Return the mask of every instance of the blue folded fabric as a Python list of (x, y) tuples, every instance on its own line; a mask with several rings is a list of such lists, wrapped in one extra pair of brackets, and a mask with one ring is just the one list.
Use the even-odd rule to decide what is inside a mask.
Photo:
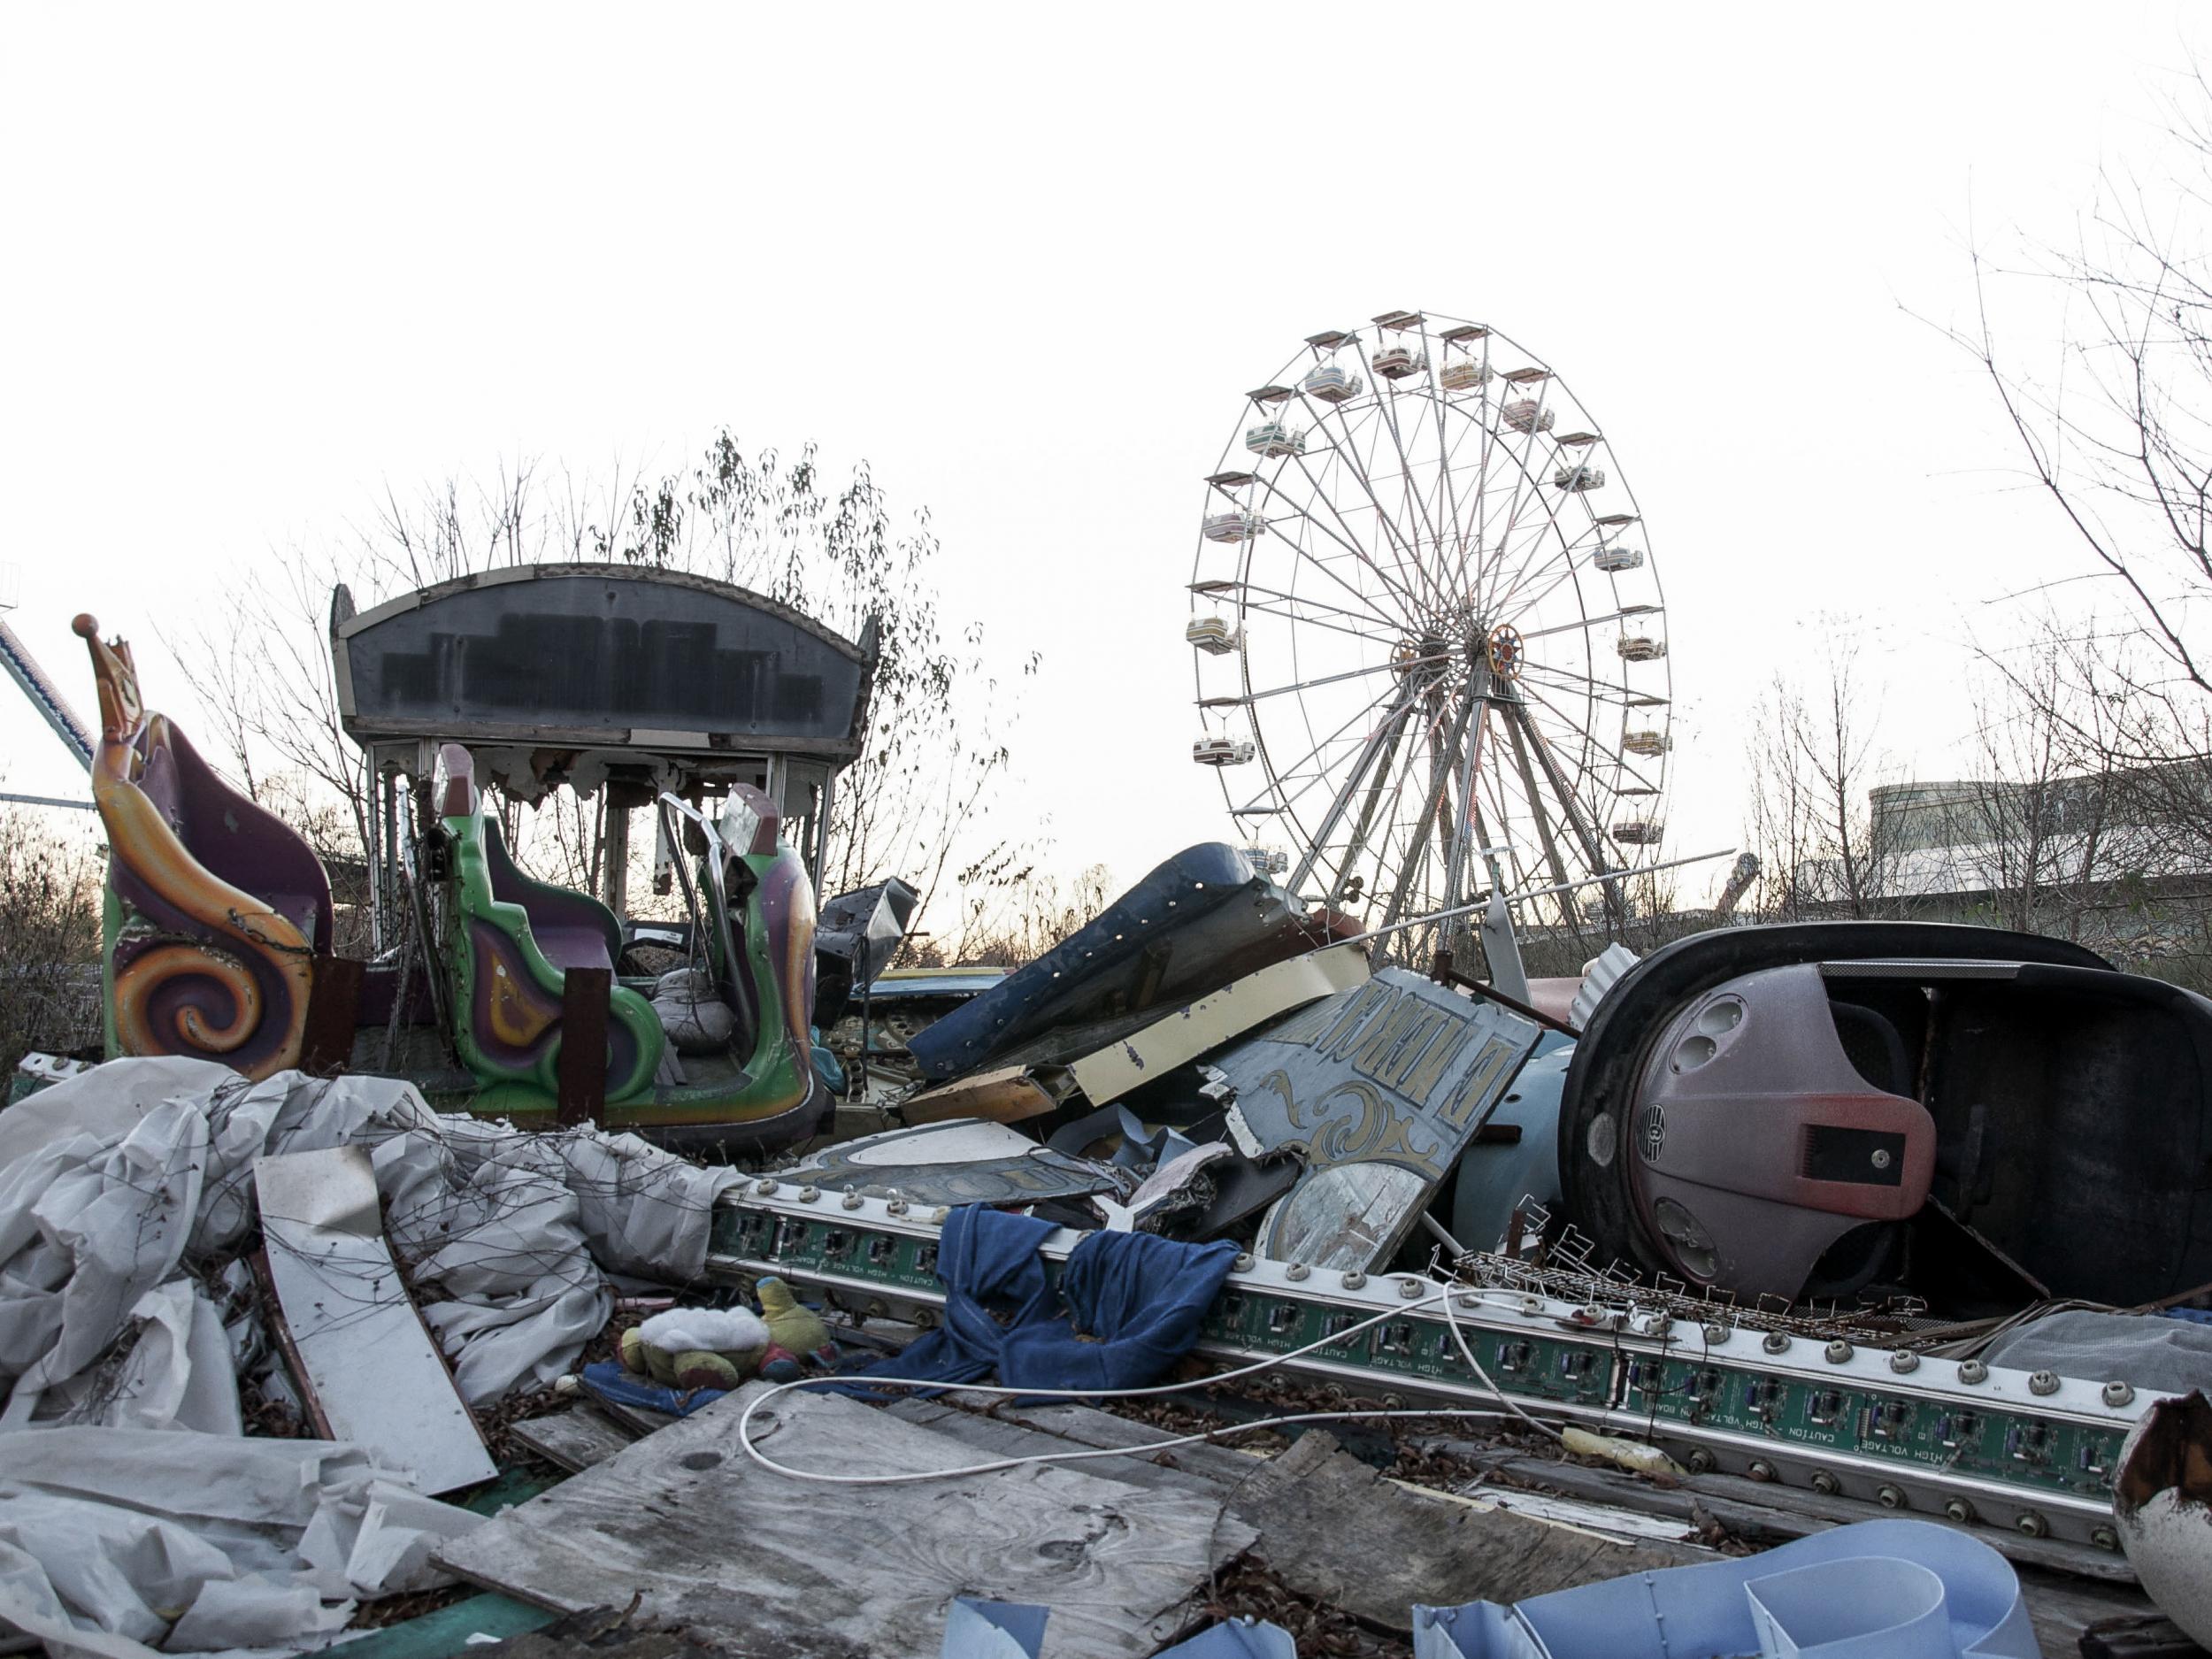
[(680, 1390), (629, 1371), (618, 1362), (605, 1361), (587, 1364), (580, 1375), (586, 1390), (612, 1402), (679, 1417), (686, 1416), (722, 1397), (726, 1391), (713, 1388)]
[(953, 1211), (942, 1227), (936, 1267), (948, 1295), (942, 1325), (897, 1356), (861, 1372), (957, 1385), (991, 1378), (1012, 1387), (1091, 1393), (1148, 1386), (1195, 1344), (1207, 1310), (1225, 1283), (1239, 1250), (1229, 1241), (1194, 1245), (1141, 1233), (1103, 1232), (1087, 1234), (1072, 1251), (1055, 1289), (1036, 1251), (1055, 1227), (1043, 1220), (970, 1205)]

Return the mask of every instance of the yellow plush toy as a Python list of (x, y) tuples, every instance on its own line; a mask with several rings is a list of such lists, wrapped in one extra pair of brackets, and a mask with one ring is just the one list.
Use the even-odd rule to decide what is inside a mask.
[(756, 1287), (771, 1343), (795, 1358), (826, 1364), (836, 1358), (836, 1350), (826, 1325), (813, 1310), (798, 1302), (787, 1285), (778, 1277), (761, 1278)]

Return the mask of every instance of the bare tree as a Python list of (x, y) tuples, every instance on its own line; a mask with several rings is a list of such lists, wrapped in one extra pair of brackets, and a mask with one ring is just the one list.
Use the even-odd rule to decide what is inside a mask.
[[(326, 634), (331, 591), (344, 582), (364, 609), (397, 593), (499, 566), (600, 558), (681, 570), (751, 588), (855, 638), (873, 620), (879, 651), (865, 748), (839, 781), (824, 883), (833, 892), (897, 873), (921, 877), (926, 902), (949, 872), (983, 871), (1021, 841), (994, 836), (982, 821), (1010, 761), (979, 630), (946, 639), (933, 593), (938, 544), (925, 511), (902, 528), (864, 464), (840, 485), (824, 475), (810, 447), (795, 457), (743, 449), (726, 429), (687, 466), (652, 477), (618, 470), (601, 480), (545, 474), (534, 462), (504, 465), (492, 480), (444, 481), (411, 501), (388, 490), (370, 518), (336, 541), (307, 546), (237, 585), (221, 618), (177, 644), (188, 681), (216, 722), (215, 740), (249, 790), (309, 830), (326, 862), (361, 859), (371, 797), (360, 753), (342, 731)], [(599, 884), (605, 841), (603, 805), (570, 799), (526, 811), (494, 797), (517, 858), (544, 878), (588, 888)], [(1025, 677), (1039, 666), (1033, 652), (1019, 664)], [(632, 856), (650, 859), (649, 837)]]
[[(2108, 166), (2071, 248), (2030, 248), (2009, 265), (1975, 248), (1973, 265), (1978, 305), (1975, 329), (1948, 332), (1983, 367), (2033, 480), (2053, 503), (2101, 582), (2122, 606), (2131, 649), (2107, 655), (2105, 674), (2155, 712), (2133, 723), (2160, 745), (2201, 725), (2203, 700), (2212, 696), (2212, 659), (2204, 634), (2212, 592), (2212, 87), (2193, 66), (2170, 99), (2165, 145), (2153, 167)], [(2067, 300), (2068, 336), (2053, 363), (2035, 371), (2000, 349), (1992, 312), (1993, 288), (2024, 283)], [(2133, 758), (2155, 764), (2173, 757), (2154, 751)]]
[(966, 887), (961, 928), (943, 959), (982, 965), (1018, 965), (1033, 960), (1102, 912), (1116, 894), (1110, 874), (1104, 865), (1092, 865), (1067, 882), (1032, 864), (1003, 872), (996, 882), (976, 882)]
[(1878, 713), (1857, 668), (1857, 644), (1824, 623), (1832, 642), (1824, 653), (1818, 679), (1809, 685), (1778, 676), (1761, 702), (1749, 738), (1747, 758), (1751, 787), (1747, 840), (1760, 859), (1763, 873), (1755, 910), (1763, 919), (1793, 919), (1815, 914), (1863, 918), (1889, 912), (1897, 903), (1893, 884), (1899, 849), (1891, 823), (1872, 812), (1869, 795), (1886, 764), (1876, 746)]

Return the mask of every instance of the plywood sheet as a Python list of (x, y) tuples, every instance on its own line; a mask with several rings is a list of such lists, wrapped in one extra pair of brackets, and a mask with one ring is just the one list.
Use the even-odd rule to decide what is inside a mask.
[[(1219, 1500), (1190, 1492), (1153, 1491), (1069, 1469), (1032, 1468), (900, 1486), (841, 1487), (776, 1475), (749, 1461), (736, 1438), (737, 1422), (761, 1386), (754, 1384), (655, 1434), (446, 1547), (441, 1562), (469, 1580), (564, 1611), (639, 1600), (639, 1615), (709, 1630), (735, 1651), (893, 1659), (937, 1652), (954, 1595), (1045, 1603), (1054, 1609), (1044, 1659), (1134, 1659), (1158, 1647), (1190, 1617), (1210, 1569), (1249, 1545), (1253, 1529), (1222, 1515)], [(873, 1473), (937, 1470), (977, 1461), (973, 1448), (846, 1398), (787, 1394), (754, 1418), (761, 1448), (786, 1463), (825, 1472)]]
[(509, 1431), (512, 1438), (537, 1455), (572, 1473), (591, 1467), (627, 1448), (637, 1437), (634, 1432), (588, 1406), (577, 1406), (565, 1412), (515, 1423)]

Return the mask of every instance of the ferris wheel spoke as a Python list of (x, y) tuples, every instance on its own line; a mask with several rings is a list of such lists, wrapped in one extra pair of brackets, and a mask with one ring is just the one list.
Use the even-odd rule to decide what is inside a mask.
[(1392, 687), (1387, 687), (1356, 710), (1326, 737), (1323, 738), (1287, 769), (1277, 772), (1270, 762), (1270, 771), (1279, 809), (1286, 814), (1325, 773), (1316, 772), (1294, 794), (1284, 795), (1282, 785), (1304, 776), (1302, 768), (1319, 758), (1331, 744), (1340, 739), (1361, 719), (1372, 712), (1392, 695)]
[[(1382, 759), (1369, 791), (1369, 811), (1383, 773), (1387, 771), (1404, 724), (1413, 707), (1416, 694), (1410, 679), (1402, 684), (1400, 694), (1383, 722), (1371, 732), (1363, 745), (1357, 764), (1351, 768), (1309, 842), (1309, 847), (1288, 882), (1293, 891), (1298, 891), (1325, 855), (1333, 832), (1367, 779), (1379, 752)], [(1347, 872), (1340, 864), (1330, 890), (1329, 902), (1334, 903), (1341, 893)], [(1367, 819), (1363, 812), (1360, 828), (1364, 833)]]
[[(1508, 716), (1520, 724), (1539, 766), (1584, 851), (1590, 873), (1602, 875), (1615, 867), (1604, 850), (1594, 818), (1562, 775), (1540, 731), (1522, 706), (1508, 704)], [(1609, 906), (1617, 910), (1619, 904), (1618, 883), (1609, 880), (1603, 884)]]
[[(1507, 457), (1515, 465), (1510, 493), (1502, 509), (1502, 523), (1494, 538), (1500, 553), (1482, 600), (1486, 609), (1495, 609), (1499, 603), (1498, 591), (1502, 585), (1494, 573), (1504, 569), (1519, 521), (1525, 496), (1540, 503), (1541, 495), (1534, 464), (1536, 446), (1541, 436), (1541, 413), (1545, 404), (1539, 399), (1538, 426), (1527, 434), (1518, 453), (1508, 447)], [(1538, 526), (1537, 536), (1549, 524)]]
[[(1412, 465), (1408, 457), (1396, 414), (1395, 395), (1382, 400), (1383, 425), (1389, 434), (1398, 459), (1400, 473), (1407, 497), (1418, 513), (1429, 534), (1431, 543), (1441, 549), (1443, 541), (1422, 500), (1414, 478)], [(1440, 595), (1432, 591), (1426, 597), (1434, 603)], [(1425, 566), (1420, 566), (1425, 574), (1430, 574)], [(1371, 361), (1368, 368), (1372, 373)]]
[(1524, 631), (1521, 637), (1525, 641), (1565, 634), (1582, 632), (1608, 623), (1616, 622), (1654, 613), (1656, 607), (1634, 606), (1541, 628)]
[[(1379, 449), (1379, 434), (1392, 426), (1379, 391), (1376, 405), (1366, 423), (1376, 430), (1369, 447), (1369, 455), (1363, 460), (1356, 440), (1356, 431), (1348, 421), (1341, 422), (1345, 442), (1340, 443), (1328, 432), (1325, 419), (1317, 428), (1329, 442), (1332, 454), (1373, 509), (1379, 527), (1392, 543), (1401, 571), (1409, 565), (1426, 587), (1430, 573), (1418, 558), (1417, 550), (1402, 533), (1373, 487), (1371, 474), (1374, 454)], [(1416, 607), (1433, 595), (1425, 593), (1417, 598), (1409, 594)], [(1340, 513), (1332, 497), (1332, 509)]]
[[(1278, 601), (1289, 605), (1316, 608), (1350, 622), (1365, 622), (1378, 625), (1386, 631), (1380, 634), (1360, 633), (1359, 637), (1394, 642), (1403, 635), (1404, 619), (1390, 617), (1371, 608), (1352, 609), (1308, 595), (1271, 588), (1245, 580), (1233, 585), (1241, 595), (1257, 595), (1263, 599)], [(1274, 612), (1292, 621), (1306, 621), (1317, 626), (1328, 626), (1317, 618), (1299, 617), (1294, 611)], [(1357, 632), (1346, 627), (1345, 632)]]
[[(1406, 596), (1356, 542), (1337, 533), (1288, 497), (1271, 480), (1260, 480), (1270, 496), (1281, 496), (1299, 522), (1329, 539), (1343, 549), (1346, 556), (1373, 571), (1392, 597), (1403, 601)], [(1373, 607), (1379, 596), (1346, 580), (1327, 560), (1293, 539), (1283, 537), (1302, 565), (1312, 567), (1365, 606)], [(1401, 626), (1412, 616), (1410, 609), (1399, 620)]]
[(1614, 703), (1625, 707), (1647, 706), (1646, 695), (1626, 685), (1581, 674), (1565, 667), (1525, 661), (1522, 669), (1522, 684), (1525, 689), (1545, 685), (1545, 681), (1531, 680), (1531, 676), (1548, 675), (1552, 678), (1547, 688), (1555, 691), (1586, 692), (1598, 700)]
[(1267, 690), (1248, 692), (1246, 701), (1254, 703), (1289, 694), (1302, 692), (1384, 672), (1400, 672), (1408, 668), (1437, 664), (1449, 660), (1449, 652), (1400, 661), (1386, 661), (1371, 665), (1277, 687)]
[(1404, 629), (1401, 626), (1393, 628), (1388, 634), (1380, 634), (1355, 628), (1340, 623), (1263, 603), (1248, 603), (1244, 608), (1248, 612), (1275, 618), (1356, 639), (1373, 644), (1392, 644), (1403, 638)]
[[(1347, 548), (1380, 580), (1405, 606), (1409, 622), (1420, 612), (1421, 603), (1402, 581), (1351, 541), (1328, 529), (1309, 513), (1305, 519)], [(1333, 498), (1315, 478), (1304, 455), (1292, 457), (1318, 500), (1325, 503), (1348, 536), (1357, 534)], [(1346, 467), (1360, 483), (1377, 512), (1379, 523), (1384, 526), (1402, 570), (1407, 550), (1399, 540), (1363, 473), (1349, 465)], [(1332, 445), (1332, 451), (1342, 457), (1344, 453)]]
[(1453, 480), (1453, 464), (1471, 427), (1481, 431), (1479, 423), (1463, 419), (1457, 435), (1448, 436), (1449, 403), (1440, 393), (1433, 399), (1440, 457), (1438, 485), (1440, 514), (1449, 528), (1453, 549), (1458, 555), (1453, 584), (1455, 589), (1463, 587), (1467, 551), (1467, 537)]
[(1561, 587), (1575, 580), (1575, 567), (1572, 561), (1573, 549), (1570, 546), (1563, 549), (1532, 574), (1540, 574), (1558, 563), (1558, 572), (1540, 588), (1523, 598), (1517, 589), (1509, 593), (1500, 603), (1501, 611), (1519, 598), (1518, 611), (1522, 612), (1532, 612)]
[[(1617, 802), (1624, 795), (1633, 793), (1656, 797), (1663, 787), (1663, 773), (1655, 779), (1624, 751), (1617, 754), (1609, 753), (1606, 762), (1615, 769), (1617, 776), (1609, 785), (1598, 786), (1594, 779), (1591, 780), (1594, 792), (1592, 805), (1594, 816), (1596, 787), (1602, 787), (1605, 795)], [(1567, 725), (1573, 724), (1540, 695), (1536, 700)], [(1587, 778), (1588, 768), (1579, 768)]]

